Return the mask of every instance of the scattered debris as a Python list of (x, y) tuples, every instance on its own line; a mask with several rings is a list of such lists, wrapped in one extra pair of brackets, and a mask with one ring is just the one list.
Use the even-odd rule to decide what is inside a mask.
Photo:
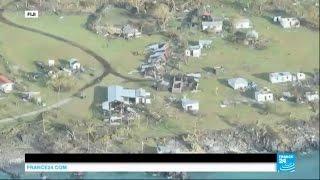
[(109, 86), (108, 89), (108, 94), (107, 101), (103, 102), (102, 105), (102, 109), (110, 122), (110, 124), (116, 124), (123, 120), (127, 120), (132, 119), (128, 117), (133, 117), (132, 113), (133, 114), (136, 114), (134, 110), (128, 106), (132, 105), (143, 104), (151, 104), (150, 93), (141, 88), (137, 89), (126, 89), (120, 86)]
[(309, 102), (319, 101), (319, 96), (318, 91), (313, 91), (315, 92), (306, 92), (305, 95), (306, 100)]

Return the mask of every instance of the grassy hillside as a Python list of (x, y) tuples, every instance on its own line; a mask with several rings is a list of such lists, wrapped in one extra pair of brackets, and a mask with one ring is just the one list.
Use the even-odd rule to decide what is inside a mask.
[[(308, 105), (285, 102), (278, 102), (274, 104), (276, 111), (267, 115), (262, 115), (258, 109), (247, 104), (242, 103), (222, 109), (219, 105), (223, 100), (240, 101), (247, 99), (238, 92), (233, 90), (224, 83), (226, 79), (239, 76), (244, 77), (257, 83), (260, 87), (267, 86), (274, 92), (279, 93), (286, 89), (286, 85), (273, 85), (264, 78), (266, 73), (278, 71), (288, 71), (295, 72), (300, 71), (309, 73), (319, 66), (319, 33), (311, 31), (305, 28), (286, 30), (277, 25), (272, 24), (267, 20), (261, 17), (251, 17), (256, 30), (264, 36), (271, 39), (270, 47), (265, 50), (256, 50), (246, 47), (232, 44), (218, 37), (214, 37), (199, 33), (191, 35), (187, 33), (185, 37), (189, 39), (212, 38), (214, 48), (204, 51), (204, 56), (199, 59), (191, 59), (188, 65), (182, 65), (182, 72), (201, 72), (205, 74), (204, 69), (216, 65), (223, 65), (227, 71), (224, 75), (217, 77), (208, 75), (201, 79), (198, 93), (186, 93), (176, 96), (180, 98), (184, 95), (200, 101), (200, 117), (196, 117), (180, 111), (177, 107), (166, 107), (164, 97), (173, 95), (168, 92), (156, 92), (150, 89), (150, 83), (131, 83), (110, 75), (104, 79), (98, 86), (107, 86), (113, 84), (118, 84), (128, 87), (141, 87), (151, 90), (154, 96), (151, 111), (170, 116), (166, 121), (155, 126), (147, 126), (145, 119), (143, 126), (133, 128), (133, 132), (138, 138), (171, 135), (194, 130), (195, 119), (199, 121), (199, 126), (203, 129), (218, 129), (227, 128), (236, 124), (256, 122), (270, 124), (287, 119), (308, 119), (312, 112)], [(22, 13), (7, 13), (6, 17), (19, 24), (48, 32), (82, 44), (106, 58), (116, 70), (125, 75), (129, 72), (136, 69), (144, 60), (144, 56), (133, 56), (131, 51), (142, 51), (147, 44), (166, 39), (160, 35), (144, 36), (140, 38), (128, 41), (121, 39), (106, 40), (88, 31), (83, 27), (87, 16), (80, 15), (66, 16), (62, 18), (52, 15), (41, 16), (39, 19), (27, 20), (23, 18)], [(0, 32), (3, 44), (1, 51), (12, 61), (29, 70), (33, 69), (32, 61), (39, 59), (77, 57), (86, 64), (99, 67), (92, 59), (78, 50), (50, 39), (19, 30), (0, 24)], [(94, 100), (95, 88), (90, 88), (85, 92), (88, 97), (84, 100), (76, 99), (63, 108), (64, 113), (80, 118), (88, 118), (92, 115), (91, 108), (98, 105)], [(218, 9), (215, 14), (237, 15), (237, 12), (231, 9)], [(137, 73), (131, 76), (140, 77)], [(215, 94), (217, 88), (219, 95)]]

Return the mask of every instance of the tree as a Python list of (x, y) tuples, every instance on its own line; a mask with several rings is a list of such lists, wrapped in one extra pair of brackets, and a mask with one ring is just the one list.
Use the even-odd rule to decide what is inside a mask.
[(319, 9), (315, 6), (311, 6), (313, 5), (309, 6), (308, 10), (308, 14), (306, 15), (308, 15), (308, 19), (318, 27), (319, 27)]
[(165, 30), (166, 26), (166, 25), (170, 19), (172, 15), (169, 8), (166, 4), (161, 3), (161, 4), (155, 7), (154, 8), (152, 12), (152, 14), (157, 20), (163, 30)]
[(263, 10), (263, 5), (269, 0), (254, 0), (256, 1), (252, 1), (252, 8), (253, 8), (255, 9), (253, 10), (258, 9), (258, 14), (261, 15)]
[(105, 135), (102, 139), (103, 144), (105, 144), (105, 153), (109, 152), (108, 151), (109, 146), (111, 141), (112, 141), (112, 139), (111, 135)]
[(140, 8), (145, 2), (145, 0), (128, 0), (127, 2), (132, 6), (136, 8), (138, 15), (140, 12)]
[(86, 131), (87, 135), (87, 151), (90, 152), (90, 136), (93, 136), (94, 130), (95, 132), (95, 127), (91, 119), (88, 123), (87, 121)]
[(49, 81), (48, 80), (48, 85), (51, 85), (54, 89), (55, 91), (59, 92), (64, 91), (68, 91), (72, 89), (75, 85), (76, 84), (74, 80), (71, 76), (63, 75), (58, 75), (58, 77), (54, 78)]

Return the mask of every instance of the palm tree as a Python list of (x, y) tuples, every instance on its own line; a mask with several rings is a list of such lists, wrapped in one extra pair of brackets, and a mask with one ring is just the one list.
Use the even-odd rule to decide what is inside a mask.
[(103, 144), (105, 144), (105, 153), (109, 152), (108, 151), (108, 149), (111, 139), (112, 141), (112, 136), (110, 135), (105, 135), (102, 139)]
[(95, 129), (93, 122), (90, 120), (92, 122), (88, 122), (86, 130), (87, 136), (87, 151), (90, 152), (90, 136), (93, 136), (93, 131), (94, 133)]
[(43, 133), (45, 134), (46, 133), (45, 124), (45, 120), (44, 113), (41, 113), (42, 124), (43, 128)]

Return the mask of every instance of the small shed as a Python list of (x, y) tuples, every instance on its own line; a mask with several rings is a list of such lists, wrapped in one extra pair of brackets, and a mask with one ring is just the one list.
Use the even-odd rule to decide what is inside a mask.
[(228, 84), (234, 89), (236, 90), (243, 89), (247, 89), (247, 88), (249, 85), (248, 81), (246, 79), (242, 78), (238, 77), (240, 78), (233, 78), (228, 80)]
[(198, 112), (199, 110), (199, 101), (193, 100), (188, 99), (184, 97), (181, 101), (182, 109), (183, 107), (184, 111), (194, 112)]
[(189, 57), (192, 56), (190, 57), (195, 57), (199, 58), (201, 55), (201, 46), (199, 45), (195, 45), (197, 46), (189, 46), (187, 50), (185, 51), (185, 55)]

